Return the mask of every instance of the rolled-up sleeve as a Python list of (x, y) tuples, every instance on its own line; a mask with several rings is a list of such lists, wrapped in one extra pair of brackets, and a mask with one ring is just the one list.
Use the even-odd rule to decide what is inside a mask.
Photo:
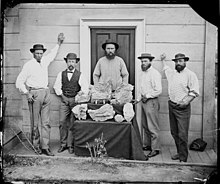
[(54, 60), (58, 52), (59, 46), (57, 43), (53, 49), (51, 49), (51, 50), (47, 55), (42, 58), (44, 59), (42, 59), (45, 64), (48, 65)]
[(55, 84), (54, 82), (54, 87), (53, 87), (55, 91), (55, 92), (58, 96), (62, 94), (62, 88), (61, 90), (62, 85), (61, 78), (61, 72), (59, 72), (56, 79)]
[(24, 65), (16, 80), (16, 84), (15, 82), (16, 88), (18, 88), (20, 92), (27, 93), (28, 91), (26, 88), (25, 83), (29, 75), (29, 74), (28, 70), (29, 72), (27, 65)]
[(86, 94), (88, 94), (89, 90), (89, 84), (84, 75), (81, 73), (79, 80), (79, 84), (81, 87), (81, 91)]
[(152, 90), (150, 90), (150, 92), (146, 94), (146, 98), (154, 98), (159, 96), (162, 92), (161, 76), (159, 73), (155, 73), (153, 77), (152, 78), (152, 82), (151, 80), (152, 86)]
[(191, 73), (189, 79), (188, 84), (189, 90), (189, 94), (187, 94), (191, 96), (198, 97), (199, 95), (199, 82), (197, 77), (195, 73)]
[(122, 82), (128, 84), (129, 73), (128, 72), (125, 64), (123, 60), (121, 60), (121, 70)]
[(96, 65), (93, 73), (93, 80), (94, 84), (97, 84), (99, 82), (100, 74), (101, 76), (100, 65), (100, 60), (99, 60)]

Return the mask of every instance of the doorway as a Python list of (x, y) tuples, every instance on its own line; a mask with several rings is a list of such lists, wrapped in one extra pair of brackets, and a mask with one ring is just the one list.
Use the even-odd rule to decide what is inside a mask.
[(111, 39), (117, 43), (119, 44), (119, 48), (117, 51), (116, 55), (122, 58), (124, 61), (126, 65), (127, 69), (129, 73), (129, 84), (131, 84), (135, 87), (135, 28), (92, 28), (90, 29), (91, 33), (91, 75), (90, 80), (91, 78), (91, 84), (93, 84), (93, 79), (92, 75), (97, 62), (100, 57), (104, 56), (104, 50), (102, 49), (102, 45), (107, 39)]

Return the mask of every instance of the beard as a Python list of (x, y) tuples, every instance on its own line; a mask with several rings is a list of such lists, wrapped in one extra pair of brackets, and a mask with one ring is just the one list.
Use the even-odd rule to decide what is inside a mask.
[(109, 53), (105, 52), (105, 54), (106, 58), (110, 60), (115, 58), (115, 53)]
[(150, 68), (151, 64), (146, 65), (142, 64), (141, 63), (141, 67), (142, 71), (146, 71)]
[(73, 70), (75, 68), (71, 65), (69, 66), (68, 67), (69, 70)]
[(186, 66), (187, 65), (181, 66), (183, 65), (176, 65), (175, 68), (177, 71), (178, 72), (180, 73)]

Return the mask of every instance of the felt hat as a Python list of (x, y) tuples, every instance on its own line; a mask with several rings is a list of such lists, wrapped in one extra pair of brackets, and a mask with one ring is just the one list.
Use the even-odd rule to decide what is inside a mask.
[(153, 60), (155, 57), (148, 53), (142, 53), (141, 56), (138, 57), (138, 59), (146, 58), (150, 58), (148, 59)]
[(189, 57), (186, 57), (185, 54), (179, 53), (175, 55), (175, 59), (171, 59), (174, 61), (178, 60), (179, 59), (185, 59), (185, 61), (188, 61), (189, 59)]
[(107, 44), (114, 44), (117, 51), (119, 47), (119, 45), (117, 43), (110, 39), (107, 39), (105, 43), (102, 44), (102, 48), (105, 50)]
[(78, 56), (74, 53), (68, 53), (65, 59), (64, 57), (64, 60), (67, 61), (67, 59), (76, 59), (76, 61), (79, 61), (81, 59), (76, 57)]
[(32, 46), (34, 47), (30, 49), (31, 54), (32, 53), (36, 50), (43, 50), (44, 53), (47, 49), (45, 48), (44, 47), (42, 44), (36, 44)]

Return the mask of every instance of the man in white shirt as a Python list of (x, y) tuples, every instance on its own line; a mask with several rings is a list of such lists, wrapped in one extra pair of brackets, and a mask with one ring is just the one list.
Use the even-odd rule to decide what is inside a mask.
[(102, 45), (103, 50), (105, 50), (105, 56), (100, 58), (97, 63), (93, 73), (93, 77), (94, 85), (95, 85), (99, 82), (103, 82), (105, 83), (109, 81), (111, 81), (112, 85), (112, 91), (113, 91), (119, 86), (123, 83), (128, 84), (128, 80), (129, 74), (126, 67), (124, 60), (121, 57), (117, 56), (116, 55), (116, 51), (118, 50), (119, 46), (118, 44), (114, 42), (110, 39), (109, 39), (104, 43)]
[(64, 37), (63, 33), (58, 34), (58, 41), (55, 47), (48, 54), (44, 56), (44, 53), (46, 50), (43, 45), (39, 44), (34, 45), (29, 51), (33, 54), (33, 58), (26, 63), (25, 63), (20, 73), (17, 78), (16, 83), (16, 88), (18, 88), (20, 92), (26, 94), (28, 102), (30, 113), (33, 118), (33, 123), (32, 127), (33, 137), (32, 137), (34, 149), (37, 154), (41, 154), (43, 153), (49, 156), (54, 156), (49, 147), (50, 127), (51, 129), (49, 116), (50, 114), (50, 91), (48, 87), (48, 67), (50, 63), (54, 60), (58, 52), (59, 47), (63, 43)]
[(189, 57), (186, 57), (185, 54), (180, 53), (176, 54), (174, 59), (172, 59), (175, 63), (175, 70), (172, 69), (167, 65), (165, 60), (166, 56), (165, 54), (161, 54), (161, 61), (163, 61), (164, 68), (163, 69), (167, 78), (168, 82), (168, 91), (169, 99), (168, 103), (169, 109), (169, 115), (171, 135), (173, 136), (176, 146), (177, 150), (177, 154), (173, 155), (171, 158), (174, 160), (178, 160), (181, 162), (187, 162), (188, 154), (188, 133), (190, 121), (191, 111), (191, 107), (190, 103), (199, 95), (199, 84), (198, 79), (195, 73), (190, 70), (186, 67), (186, 63), (189, 59)]
[(137, 58), (141, 60), (141, 66), (142, 70), (140, 78), (140, 88), (138, 93), (138, 97), (137, 101), (141, 101), (142, 109), (146, 119), (146, 121), (142, 121), (142, 124), (148, 139), (147, 141), (149, 145), (146, 145), (142, 150), (149, 151), (151, 152), (147, 155), (147, 159), (149, 157), (153, 157), (159, 154), (160, 153), (160, 149), (159, 132), (160, 131), (159, 124), (159, 104), (158, 97), (161, 93), (162, 91), (161, 76), (159, 72), (152, 66), (151, 67), (152, 60), (155, 58), (148, 53), (144, 53), (139, 57)]
[[(88, 94), (89, 88), (88, 82), (81, 72), (79, 72), (76, 68), (77, 65), (80, 59), (79, 59), (75, 53), (68, 53), (65, 59), (64, 57), (65, 62), (66, 61), (67, 65), (67, 69), (63, 71), (58, 73), (54, 86), (54, 89), (57, 95), (61, 97), (61, 100), (59, 113), (59, 117), (60, 127), (59, 125), (60, 133), (60, 148), (58, 149), (58, 153), (62, 152), (67, 149), (71, 155), (74, 151), (74, 136), (73, 129), (74, 117), (71, 110), (76, 105), (75, 100), (75, 96), (79, 93), (83, 93)], [(68, 117), (70, 117), (70, 121), (67, 121)]]

